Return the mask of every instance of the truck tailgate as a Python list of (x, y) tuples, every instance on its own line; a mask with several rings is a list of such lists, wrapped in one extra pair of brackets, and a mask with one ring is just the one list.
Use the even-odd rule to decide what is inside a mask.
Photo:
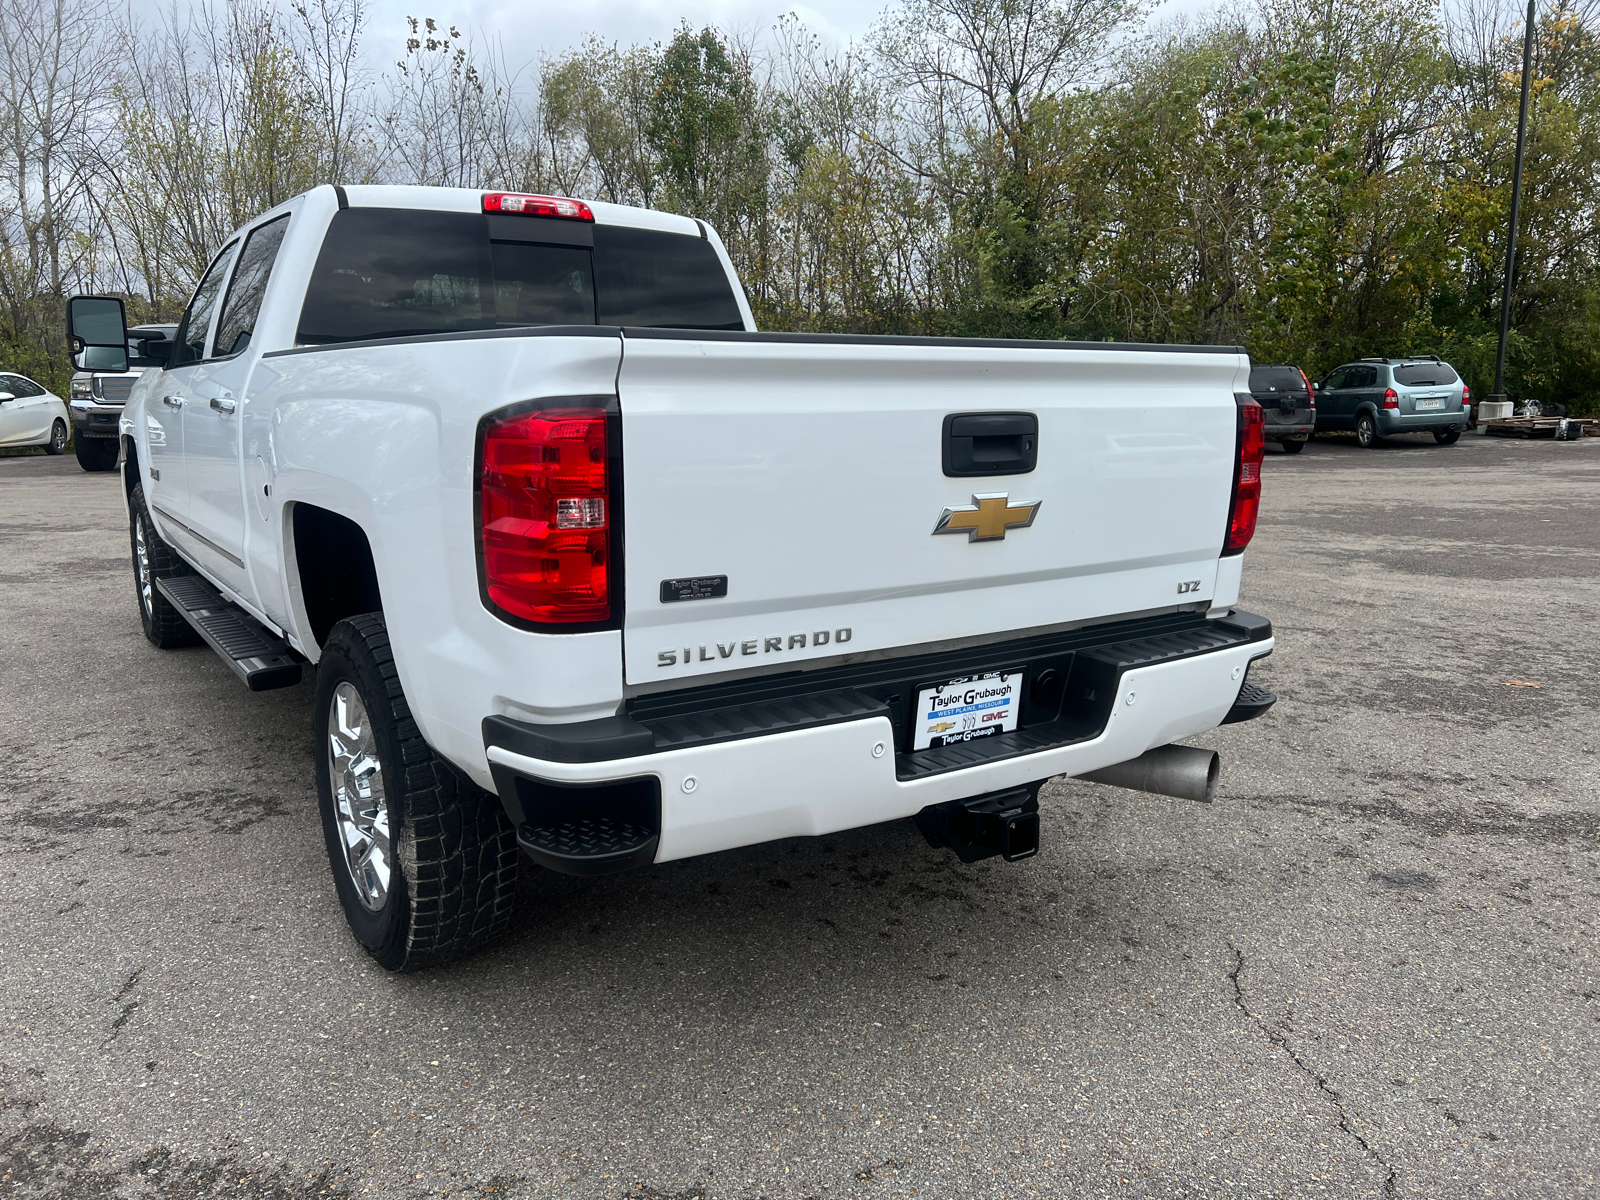
[[(636, 685), (1080, 622), (1204, 601), (1212, 595), (1232, 490), (1237, 421), (1234, 391), (1247, 377), (1248, 359), (1231, 348), (1161, 350), (628, 330), (618, 383), (624, 444), (625, 679)], [(1037, 419), (1037, 466), (1028, 473), (950, 478), (943, 467), (947, 415), (971, 413), (1032, 413)]]

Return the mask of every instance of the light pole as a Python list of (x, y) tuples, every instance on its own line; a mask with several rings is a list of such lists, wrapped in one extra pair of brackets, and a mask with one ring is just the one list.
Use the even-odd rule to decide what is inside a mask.
[(1487, 398), (1489, 402), (1503, 402), (1509, 399), (1504, 393), (1504, 371), (1510, 322), (1516, 247), (1530, 90), (1536, 0), (1528, 0), (1523, 51), (1520, 104), (1513, 174), (1513, 193), (1511, 205), (1493, 394)]

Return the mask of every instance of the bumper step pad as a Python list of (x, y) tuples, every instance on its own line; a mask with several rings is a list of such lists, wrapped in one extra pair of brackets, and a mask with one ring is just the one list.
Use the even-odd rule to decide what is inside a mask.
[(292, 686), (300, 682), (302, 671), (301, 663), (287, 642), (269, 631), (237, 607), (226, 601), (215, 588), (199, 575), (155, 579), (155, 586), (179, 611), (208, 644), (253, 692)]
[(1247, 678), (1235, 703), (1223, 720), (1222, 724), (1236, 723), (1251, 720), (1262, 715), (1275, 704), (1277, 696), (1269, 690), (1250, 683)]
[(604, 874), (653, 861), (659, 839), (658, 833), (648, 827), (617, 818), (602, 815), (538, 826), (524, 823), (518, 830), (518, 841), (523, 850), (540, 865), (567, 874)]

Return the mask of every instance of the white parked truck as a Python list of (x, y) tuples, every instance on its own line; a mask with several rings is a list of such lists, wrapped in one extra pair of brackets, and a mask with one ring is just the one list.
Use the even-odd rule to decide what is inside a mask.
[[(596, 203), (498, 192), (376, 186), (314, 189), (265, 214), (230, 238), (198, 285), (163, 364), (139, 377), (121, 420), (122, 461), (141, 619), (156, 647), (208, 642), (254, 690), (290, 684), (315, 665), (316, 776), (333, 876), (355, 937), (387, 968), (420, 967), (482, 944), (508, 923), (520, 857), (568, 873), (597, 873), (909, 817), (962, 858), (1027, 858), (1039, 844), (1039, 784), (1064, 773), (1208, 800), (1216, 784), (1216, 755), (1170, 743), (1264, 711), (1274, 698), (1246, 675), (1274, 646), (1269, 622), (1235, 607), (1260, 496), (1261, 412), (1248, 396), (1249, 358), (1238, 348), (760, 333), (718, 235), (696, 219)], [(115, 371), (125, 338), (119, 301), (77, 297), (69, 326), (80, 365)]]

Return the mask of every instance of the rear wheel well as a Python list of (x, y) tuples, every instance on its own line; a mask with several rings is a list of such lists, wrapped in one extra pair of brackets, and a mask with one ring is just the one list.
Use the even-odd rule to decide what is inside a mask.
[(320, 648), (337, 621), (364, 613), (383, 611), (370, 543), (361, 527), (346, 517), (312, 505), (296, 503), (292, 512), (293, 543), (303, 604), (311, 635)]

